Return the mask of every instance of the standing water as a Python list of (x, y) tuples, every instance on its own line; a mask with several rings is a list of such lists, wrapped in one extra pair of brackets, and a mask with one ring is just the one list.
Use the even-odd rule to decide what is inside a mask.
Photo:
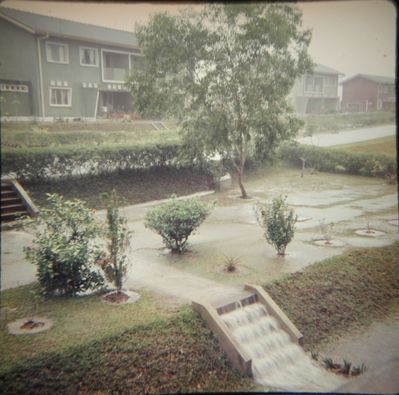
[(325, 370), (309, 357), (300, 346), (292, 341), (287, 333), (281, 329), (275, 318), (269, 315), (265, 307), (260, 303), (254, 303), (221, 315), (222, 319), (229, 329), (236, 340), (252, 359), (252, 371), (255, 381), (260, 385), (291, 391), (301, 391), (330, 392), (344, 383), (344, 379)]

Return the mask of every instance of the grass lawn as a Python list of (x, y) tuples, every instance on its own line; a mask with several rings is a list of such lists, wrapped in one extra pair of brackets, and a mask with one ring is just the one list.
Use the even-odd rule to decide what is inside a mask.
[(341, 130), (361, 128), (394, 123), (395, 121), (395, 112), (371, 112), (369, 113), (348, 113), (326, 114), (322, 114), (308, 115), (303, 118), (305, 124), (302, 132), (304, 135), (316, 133), (327, 133)]
[[(60, 392), (60, 387), (70, 393), (102, 393), (107, 392), (140, 393), (151, 392), (155, 393), (243, 391), (256, 390), (252, 382), (231, 369), (215, 338), (202, 321), (188, 306), (182, 306), (177, 311), (166, 308), (166, 301), (156, 301), (154, 295), (144, 292), (139, 302), (133, 305), (113, 306), (102, 304), (97, 297), (79, 298), (54, 298), (39, 305), (37, 313), (53, 318), (54, 326), (50, 331), (28, 336), (13, 336), (5, 333), (5, 323), (35, 312), (35, 307), (30, 294), (32, 286), (2, 292), (1, 370), (0, 379), (4, 393), (30, 393), (51, 394)], [(366, 326), (376, 319), (389, 313), (389, 306), (399, 301), (397, 258), (399, 254), (399, 242), (389, 247), (374, 249), (354, 249), (343, 255), (314, 264), (303, 271), (264, 286), (304, 335), (307, 349), (316, 349), (320, 344), (336, 335), (342, 334), (355, 325)]]
[(105, 145), (120, 145), (158, 143), (173, 143), (180, 140), (176, 129), (176, 125), (168, 125), (172, 129), (166, 130), (156, 130), (148, 123), (141, 123), (107, 122), (105, 123), (51, 123), (38, 125), (21, 123), (17, 124), (9, 124), (5, 123), (1, 129), (1, 146), (12, 148), (57, 147), (66, 145), (71, 146), (81, 146), (86, 144)]
[[(29, 285), (1, 292), (0, 366), (0, 371), (10, 368), (15, 362), (31, 358), (43, 352), (57, 352), (92, 341), (120, 333), (133, 326), (147, 324), (155, 320), (171, 316), (174, 312), (167, 304), (163, 304), (159, 296), (146, 292), (140, 292), (142, 296), (137, 303), (113, 306), (103, 303), (98, 295), (83, 297), (55, 297), (46, 299), (41, 302), (35, 302), (34, 293), (36, 285)], [(6, 330), (6, 324), (20, 318), (28, 317), (33, 315), (49, 317), (55, 324), (52, 329), (33, 336), (17, 336), (9, 335)]]
[[(171, 312), (164, 309), (164, 304), (156, 303), (150, 295), (144, 294), (137, 304), (122, 306), (110, 306), (99, 302), (98, 298), (72, 299), (54, 299), (41, 306), (41, 312), (54, 320), (54, 328), (40, 334), (24, 336), (5, 335), (3, 320), (1, 336), (2, 367), (0, 373), (3, 393), (20, 393), (55, 394), (61, 390), (70, 393), (148, 393), (165, 393), (208, 391), (244, 391), (254, 388), (253, 383), (232, 369), (214, 337), (199, 317), (185, 305), (170, 318)], [(15, 316), (24, 316), (33, 308), (29, 298), (29, 286), (2, 293), (6, 307), (19, 306)]]
[(388, 247), (369, 249), (354, 249), (342, 255), (322, 261), (306, 268), (303, 272), (294, 273), (281, 280), (265, 285), (265, 289), (304, 335), (306, 348), (313, 349), (326, 342), (334, 336), (344, 333), (353, 326), (360, 325), (367, 325), (389, 313), (392, 303), (399, 303), (399, 272), (398, 267), (399, 241)]
[(392, 158), (396, 158), (396, 139), (394, 135), (387, 137), (365, 141), (352, 144), (335, 146), (334, 148), (341, 150), (352, 152), (360, 153), (373, 154), (384, 154)]

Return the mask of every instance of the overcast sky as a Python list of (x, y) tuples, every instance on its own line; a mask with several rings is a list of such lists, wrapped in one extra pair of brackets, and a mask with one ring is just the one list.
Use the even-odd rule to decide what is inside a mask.
[[(309, 49), (310, 54), (316, 63), (321, 63), (342, 72), (347, 77), (358, 73), (373, 74), (387, 76), (395, 76), (396, 9), (391, 2), (384, 0), (363, 0), (355, 1), (346, 0), (342, 1), (298, 2), (303, 14), (303, 26), (313, 30), (312, 42)], [(195, 5), (182, 2), (177, 3), (119, 3), (115, 2), (109, 3), (49, 2), (37, 1), (8, 0), (1, 2), (4, 6), (37, 13), (125, 30), (134, 31), (135, 22), (145, 23), (152, 12), (163, 11), (176, 12), (180, 9)]]

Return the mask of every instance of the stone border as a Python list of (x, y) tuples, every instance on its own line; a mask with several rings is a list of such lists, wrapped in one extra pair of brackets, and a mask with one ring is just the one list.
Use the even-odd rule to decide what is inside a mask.
[(367, 230), (369, 229), (360, 229), (355, 231), (355, 234), (362, 236), (369, 237), (377, 237), (382, 236), (386, 234), (385, 232), (373, 229)]
[(327, 240), (323, 239), (317, 239), (319, 240), (315, 240), (312, 242), (318, 246), (327, 247), (334, 247), (332, 248), (338, 247), (342, 247), (346, 244), (342, 241), (333, 239), (329, 241), (331, 242), (327, 242)]
[[(33, 317), (25, 317), (12, 322), (7, 324), (7, 328), (9, 333), (15, 335), (29, 335), (34, 334), (45, 331), (49, 329), (53, 326), (53, 321), (45, 317), (39, 317), (35, 316)], [(38, 321), (44, 323), (44, 325), (36, 328), (30, 329), (21, 329), (21, 326), (31, 319), (31, 320)]]

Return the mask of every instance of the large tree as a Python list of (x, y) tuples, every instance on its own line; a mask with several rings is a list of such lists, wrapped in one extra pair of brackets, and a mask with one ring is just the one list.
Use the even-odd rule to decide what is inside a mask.
[(129, 83), (136, 108), (143, 115), (160, 115), (171, 114), (179, 119), (185, 142), (196, 151), (208, 157), (217, 154), (231, 163), (236, 170), (242, 198), (248, 197), (243, 182), (245, 162), (250, 152), (262, 159), (268, 158), (281, 141), (296, 135), (301, 123), (293, 115), (286, 99), (297, 77), (311, 70), (312, 64), (307, 52), (311, 37), (311, 31), (301, 29), (301, 13), (296, 6), (284, 4), (253, 3), (249, 4), (209, 4), (199, 14), (186, 11), (174, 17), (165, 13), (155, 14), (146, 25), (139, 26), (136, 31), (143, 57), (139, 67), (133, 70)]

